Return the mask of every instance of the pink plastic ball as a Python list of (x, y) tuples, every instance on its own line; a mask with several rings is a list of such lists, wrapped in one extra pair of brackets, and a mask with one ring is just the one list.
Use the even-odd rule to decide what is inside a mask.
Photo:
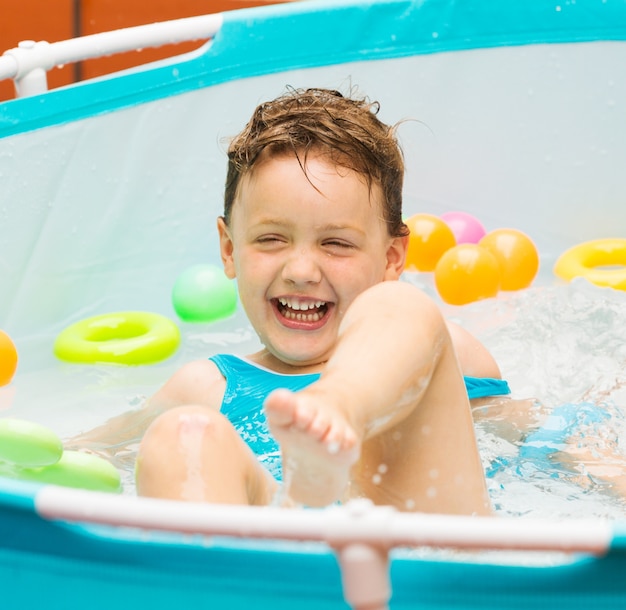
[(441, 215), (441, 219), (445, 221), (451, 229), (456, 239), (457, 244), (466, 243), (478, 243), (487, 232), (480, 221), (470, 214), (459, 211), (451, 211)]

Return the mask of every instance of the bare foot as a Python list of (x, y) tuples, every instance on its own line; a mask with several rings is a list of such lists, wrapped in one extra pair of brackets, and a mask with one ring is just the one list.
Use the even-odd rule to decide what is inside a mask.
[(318, 397), (309, 395), (305, 392), (295, 393), (281, 389), (270, 393), (265, 402), (265, 411), (270, 430), (280, 445), (283, 455), (283, 466), (285, 481), (289, 480), (288, 494), (294, 501), (310, 506), (325, 506), (339, 499), (342, 495), (349, 480), (350, 470), (359, 457), (360, 443), (356, 433), (342, 414), (321, 403)]

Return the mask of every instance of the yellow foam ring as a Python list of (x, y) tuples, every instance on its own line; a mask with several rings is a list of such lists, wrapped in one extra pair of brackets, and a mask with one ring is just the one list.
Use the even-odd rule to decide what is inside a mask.
[(10, 418), (1, 418), (0, 423), (0, 461), (23, 467), (37, 467), (53, 465), (61, 458), (63, 451), (62, 442), (55, 433), (42, 425), (25, 420)]
[(176, 324), (168, 318), (157, 313), (130, 311), (105, 314), (88, 318), (75, 323), (65, 329), (57, 336), (54, 346), (54, 352), (57, 357), (68, 362), (81, 363), (112, 363), (130, 365), (150, 364), (161, 361), (171, 356), (177, 349), (180, 343), (180, 332)]
[(554, 273), (560, 278), (570, 281), (576, 277), (583, 277), (595, 285), (622, 290), (626, 290), (626, 238), (607, 238), (588, 241), (577, 245), (564, 252), (557, 260), (554, 266)]
[(5, 464), (0, 464), (0, 475), (7, 477), (33, 482), (56, 485), (93, 491), (116, 493), (122, 490), (120, 474), (112, 464), (100, 457), (90, 454), (73, 451), (65, 451), (57, 462), (51, 465), (38, 468), (22, 468)]

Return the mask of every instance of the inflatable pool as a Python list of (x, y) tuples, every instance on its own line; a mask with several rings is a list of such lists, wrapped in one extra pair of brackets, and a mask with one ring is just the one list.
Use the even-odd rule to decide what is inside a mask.
[[(54, 44), (29, 43), (0, 57), (0, 78), (14, 78), (20, 98), (0, 104), (0, 327), (14, 341), (21, 360), (13, 382), (0, 388), (0, 415), (38, 420), (68, 437), (137, 402), (135, 396), (105, 409), (122, 384), (120, 367), (110, 372), (104, 393), (101, 370), (55, 360), (53, 339), (64, 329), (84, 319), (122, 311), (147, 311), (176, 320), (171, 301), (171, 289), (182, 270), (201, 263), (219, 263), (214, 218), (220, 213), (225, 165), (224, 140), (238, 131), (258, 103), (291, 87), (324, 86), (349, 91), (353, 86), (381, 103), (381, 118), (390, 123), (405, 120), (399, 132), (407, 162), (406, 213), (466, 210), (490, 227), (512, 226), (532, 236), (540, 252), (543, 277), (551, 278), (552, 265), (562, 252), (585, 241), (622, 238), (626, 229), (625, 126), (626, 4), (621, 0), (509, 0), (505, 2), (436, 0), (319, 1), (235, 11)], [(39, 484), (0, 477), (0, 591), (3, 607), (61, 609), (85, 605), (95, 609), (127, 604), (154, 607), (379, 609), (474, 608), (622, 608), (626, 602), (626, 521), (605, 517), (550, 519), (497, 517), (480, 519), (404, 514), (362, 503), (311, 511), (181, 504)], [(47, 92), (45, 70), (88, 57), (179, 40), (212, 39), (197, 52)], [(209, 353), (228, 337), (244, 343), (251, 338), (234, 327), (205, 336), (185, 325), (179, 359), (189, 354), (184, 340), (195, 339)], [(136, 369), (133, 385), (150, 391), (166, 378), (169, 362)], [(86, 378), (89, 400), (54, 391)]]

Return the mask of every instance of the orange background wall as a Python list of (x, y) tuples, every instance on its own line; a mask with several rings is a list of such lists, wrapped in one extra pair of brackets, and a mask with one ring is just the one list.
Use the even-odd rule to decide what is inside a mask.
[[(0, 54), (18, 44), (22, 40), (45, 40), (50, 42), (137, 25), (268, 4), (276, 4), (290, 0), (0, 0)], [(90, 78), (181, 53), (187, 52), (202, 45), (201, 40), (145, 50), (85, 61), (79, 64), (56, 68), (48, 72), (48, 84), (51, 89), (79, 80)], [(15, 95), (12, 81), (0, 81), (0, 100), (13, 99)]]

